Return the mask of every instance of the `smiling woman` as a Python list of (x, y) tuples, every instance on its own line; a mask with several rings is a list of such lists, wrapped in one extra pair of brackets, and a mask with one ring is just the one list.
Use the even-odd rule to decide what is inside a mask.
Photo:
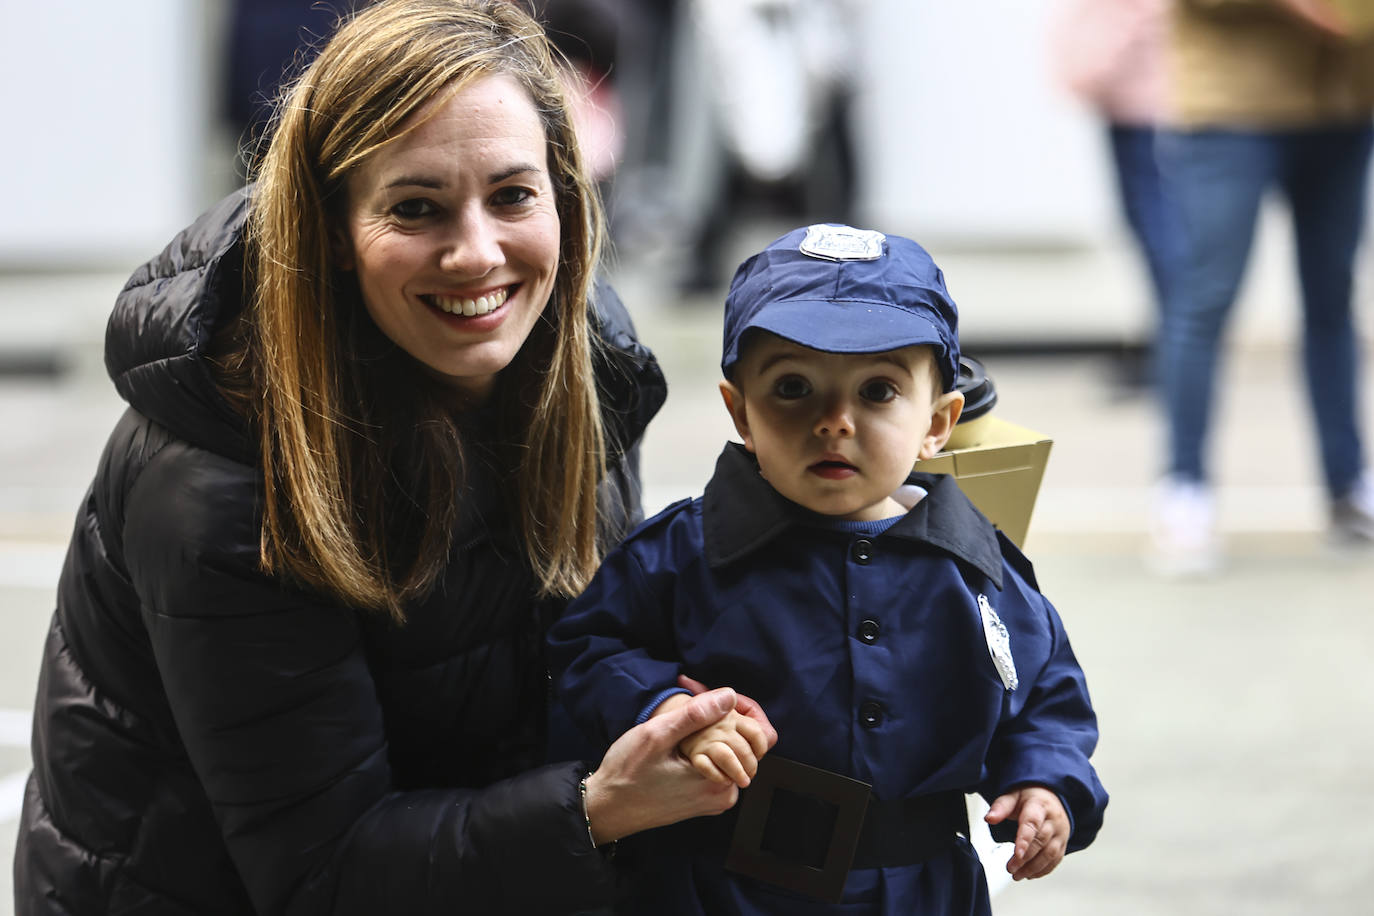
[(254, 184), (213, 207), (134, 274), (118, 299), (107, 331), (106, 365), (129, 408), (111, 435), (63, 565), (37, 693), (32, 759), (14, 868), (17, 914), (581, 912), (609, 903), (615, 862), (596, 847), (641, 830), (729, 808), (738, 793), (701, 778), (675, 751), (679, 740), (737, 709), (768, 725), (756, 706), (723, 687), (619, 739), (599, 762), (547, 763), (548, 682), (544, 630), (640, 513), (635, 448), (666, 394), (662, 375), (613, 292), (594, 283), (602, 237), (601, 208), (586, 174), (552, 52), (538, 24), (506, 0), (382, 0), (343, 24), (284, 97)]

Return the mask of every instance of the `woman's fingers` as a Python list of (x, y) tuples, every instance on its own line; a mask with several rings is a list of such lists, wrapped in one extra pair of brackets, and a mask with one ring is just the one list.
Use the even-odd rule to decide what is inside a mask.
[[(778, 735), (761, 706), (750, 697), (737, 693), (735, 710), (758, 724), (766, 741), (765, 751), (777, 743)], [(704, 684), (686, 675), (679, 675), (677, 681), (678, 685), (698, 695), (710, 689)]]
[(718, 688), (694, 696), (686, 703), (661, 715), (652, 717), (646, 724), (652, 726), (655, 737), (673, 749), (688, 736), (720, 721), (735, 708), (737, 696), (731, 688)]

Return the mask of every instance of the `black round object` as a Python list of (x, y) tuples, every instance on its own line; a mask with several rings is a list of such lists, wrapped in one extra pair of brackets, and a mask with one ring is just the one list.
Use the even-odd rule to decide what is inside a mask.
[(872, 619), (864, 619), (860, 624), (858, 628), (857, 635), (864, 643), (871, 644), (876, 643), (881, 633), (881, 628), (878, 622)]
[(884, 717), (885, 711), (882, 705), (874, 700), (862, 703), (859, 709), (859, 722), (862, 727), (869, 729), (875, 728), (882, 724)]
[(965, 400), (964, 406), (958, 422), (961, 423), (979, 418), (989, 412), (997, 402), (997, 394), (992, 380), (988, 375), (981, 361), (968, 356), (961, 355), (959, 361), (959, 374), (955, 388), (964, 394)]

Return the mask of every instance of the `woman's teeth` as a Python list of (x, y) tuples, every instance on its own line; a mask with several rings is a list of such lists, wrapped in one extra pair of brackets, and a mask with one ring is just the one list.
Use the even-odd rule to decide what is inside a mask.
[(436, 295), (428, 297), (435, 306), (446, 313), (471, 317), (487, 314), (495, 310), (505, 302), (509, 294), (508, 289), (502, 289), (474, 299)]

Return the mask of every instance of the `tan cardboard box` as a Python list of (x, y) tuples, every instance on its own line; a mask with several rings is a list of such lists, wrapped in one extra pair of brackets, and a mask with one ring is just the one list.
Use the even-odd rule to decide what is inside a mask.
[(1018, 546), (1023, 545), (1052, 444), (1050, 437), (994, 416), (988, 416), (982, 419), (985, 424), (976, 446), (946, 450), (932, 458), (916, 463), (915, 471), (951, 474), (974, 505)]
[(1374, 4), (1367, 0), (1333, 0), (1332, 4), (1344, 18), (1354, 37), (1358, 40), (1368, 40), (1374, 33)]

